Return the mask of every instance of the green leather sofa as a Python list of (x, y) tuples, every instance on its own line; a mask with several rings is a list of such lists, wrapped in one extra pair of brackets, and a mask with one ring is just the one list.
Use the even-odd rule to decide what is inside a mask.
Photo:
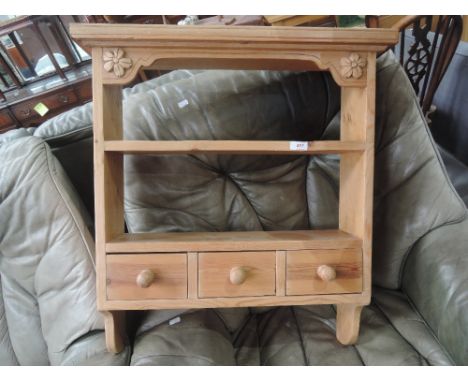
[[(354, 346), (341, 346), (335, 339), (335, 307), (317, 306), (134, 312), (128, 314), (128, 344), (123, 352), (115, 356), (105, 351), (102, 320), (95, 308), (92, 209), (92, 105), (85, 105), (50, 120), (35, 130), (19, 130), (0, 136), (0, 364), (209, 365), (468, 365), (468, 223), (465, 205), (453, 187), (403, 70), (390, 52), (379, 58), (377, 78), (375, 194), (374, 207), (373, 296), (371, 305), (363, 310), (359, 340)], [(339, 157), (331, 155), (310, 157), (228, 156), (198, 155), (173, 157), (127, 156), (125, 162), (125, 220), (129, 232), (161, 231), (283, 229), (336, 228)], [(176, 71), (124, 91), (124, 131), (128, 139), (336, 139), (339, 135), (339, 90), (327, 74), (315, 73), (226, 71)]]

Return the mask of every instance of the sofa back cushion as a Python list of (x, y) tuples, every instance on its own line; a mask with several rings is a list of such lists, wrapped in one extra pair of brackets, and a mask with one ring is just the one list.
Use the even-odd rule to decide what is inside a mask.
[[(246, 156), (224, 155), (158, 156), (129, 156), (125, 159), (125, 212), (128, 229), (132, 232), (159, 231), (212, 231), (306, 229), (309, 225), (307, 212), (306, 177), (307, 158), (294, 156)], [(190, 78), (132, 97), (127, 100), (124, 118), (124, 132), (126, 139), (178, 140), (182, 139), (195, 140), (205, 139), (222, 140), (308, 140), (319, 139), (325, 127), (338, 108), (338, 89), (326, 73), (299, 73), (264, 71), (214, 71), (201, 72)]]

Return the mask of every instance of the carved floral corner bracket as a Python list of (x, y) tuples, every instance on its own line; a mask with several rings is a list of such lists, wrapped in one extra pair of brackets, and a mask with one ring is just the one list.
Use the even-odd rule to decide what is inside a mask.
[(361, 78), (363, 71), (367, 64), (367, 60), (361, 57), (356, 53), (352, 53), (347, 57), (341, 58), (340, 62), (341, 70), (340, 72), (342, 77), (350, 79), (350, 78), (357, 79)]
[(126, 58), (124, 49), (119, 48), (115, 48), (113, 49), (105, 50), (103, 54), (104, 68), (107, 72), (113, 72), (115, 76), (119, 78), (125, 75), (126, 70), (131, 68), (133, 63), (131, 58)]

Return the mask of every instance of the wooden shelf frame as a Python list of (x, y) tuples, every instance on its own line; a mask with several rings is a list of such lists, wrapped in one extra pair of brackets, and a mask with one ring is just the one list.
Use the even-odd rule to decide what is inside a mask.
[[(336, 28), (193, 26), (125, 25), (111, 25), (75, 24), (70, 27), (72, 36), (83, 45), (91, 49), (93, 62), (94, 142), (96, 229), (97, 303), (105, 318), (107, 347), (110, 351), (119, 352), (123, 347), (123, 310), (145, 309), (312, 304), (337, 303), (337, 339), (344, 344), (354, 343), (358, 337), (361, 308), (370, 302), (371, 292), (372, 208), (373, 193), (376, 54), (399, 41), (397, 31), (385, 29), (344, 29)], [(257, 235), (258, 248), (270, 248), (276, 255), (276, 295), (270, 296), (218, 298), (202, 299), (197, 296), (199, 254), (196, 250), (204, 250), (211, 245), (218, 250), (251, 249), (246, 240), (232, 233), (231, 243), (219, 233), (210, 235), (220, 240), (188, 240), (189, 234), (171, 234), (169, 239), (163, 240), (160, 234), (124, 235), (123, 186), (123, 154), (151, 154), (182, 154), (209, 153), (291, 155), (337, 153), (341, 155), (340, 174), (339, 229), (334, 233), (348, 238), (329, 240), (325, 231), (314, 232), (317, 238), (303, 241), (290, 238), (284, 242), (273, 238), (268, 245)], [(142, 68), (173, 69), (256, 69), (329, 71), (341, 89), (341, 141), (308, 142), (306, 151), (291, 150), (290, 142), (239, 141), (163, 141), (153, 142), (129, 141), (123, 139), (121, 86), (132, 81)], [(187, 254), (187, 299), (123, 300), (108, 300), (107, 295), (107, 258), (115, 258), (121, 251), (127, 254), (161, 252), (169, 249)], [(289, 250), (307, 246), (332, 247), (330, 251), (339, 250), (340, 245), (358, 246), (362, 252), (362, 292), (319, 295), (285, 296), (285, 268)]]

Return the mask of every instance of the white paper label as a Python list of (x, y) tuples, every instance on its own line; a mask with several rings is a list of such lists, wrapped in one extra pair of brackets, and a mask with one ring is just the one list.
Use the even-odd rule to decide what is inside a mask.
[(290, 150), (295, 151), (307, 151), (308, 149), (308, 142), (306, 141), (290, 141)]
[(185, 107), (190, 103), (185, 99), (183, 100), (178, 103), (178, 107), (182, 109), (183, 108)]
[(169, 324), (170, 326), (178, 323), (181, 322), (181, 318), (180, 317), (176, 317), (172, 319), (169, 322)]

